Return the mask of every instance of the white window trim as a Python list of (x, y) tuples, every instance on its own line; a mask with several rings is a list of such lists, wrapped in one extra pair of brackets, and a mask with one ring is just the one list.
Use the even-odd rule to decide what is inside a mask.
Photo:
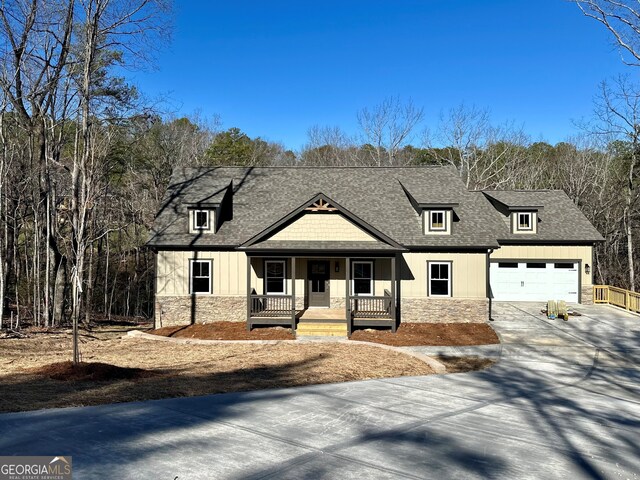
[[(192, 224), (193, 230), (201, 230), (206, 231), (210, 230), (211, 214), (210, 210), (197, 209), (192, 211)], [(202, 226), (197, 226), (197, 213), (206, 213), (206, 225)]]
[[(428, 210), (428, 230), (431, 231), (441, 232), (442, 231), (447, 231), (447, 212), (444, 210)], [(442, 227), (433, 227), (433, 219), (432, 215), (435, 213), (439, 213), (442, 214), (443, 220)]]
[[(286, 295), (287, 289), (287, 277), (286, 260), (265, 260), (264, 265), (264, 293), (267, 295)], [(272, 263), (279, 264), (283, 264), (283, 283), (283, 291), (279, 292), (268, 291), (268, 277), (267, 279), (268, 271), (268, 264)]]
[[(374, 279), (375, 275), (374, 270), (374, 262), (369, 260), (364, 261), (360, 260), (353, 260), (351, 266), (351, 296), (374, 296), (375, 291), (374, 290)], [(357, 264), (367, 264), (371, 265), (370, 293), (366, 294), (355, 294), (355, 281), (354, 274), (355, 270), (354, 265)]]
[[(191, 295), (211, 295), (213, 292), (212, 288), (213, 278), (213, 261), (210, 259), (190, 259), (189, 268), (189, 291)], [(207, 292), (193, 292), (193, 266), (195, 262), (200, 263), (205, 263), (205, 262), (209, 264), (209, 287)]]
[[(533, 231), (533, 220), (534, 216), (532, 212), (516, 212), (515, 215), (515, 222), (516, 230), (521, 231)], [(527, 215), (529, 218), (529, 227), (521, 227), (520, 224), (520, 215)]]
[[(438, 297), (447, 298), (452, 297), (452, 282), (451, 284), (452, 276), (452, 261), (429, 261), (427, 265), (427, 279), (428, 283), (427, 288), (429, 297)], [(448, 290), (448, 294), (444, 295), (434, 294), (431, 293), (431, 265), (448, 265), (448, 277), (447, 282)], [(433, 279), (436, 280), (442, 280), (440, 279)]]

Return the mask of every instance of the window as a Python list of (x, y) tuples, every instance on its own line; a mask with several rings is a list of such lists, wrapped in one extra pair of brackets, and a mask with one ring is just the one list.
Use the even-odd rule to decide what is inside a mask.
[(352, 264), (353, 271), (352, 284), (352, 290), (354, 295), (373, 295), (373, 261), (354, 261)]
[(574, 264), (575, 263), (555, 263), (554, 266), (555, 269), (574, 269), (576, 268)]
[(429, 296), (436, 296), (451, 297), (451, 262), (428, 262), (428, 274)]
[(286, 294), (285, 264), (285, 260), (269, 260), (265, 262), (265, 294)]
[(518, 268), (518, 263), (516, 262), (499, 262), (498, 265), (499, 268)]
[(212, 294), (212, 289), (211, 260), (190, 260), (190, 294)]
[(210, 215), (208, 210), (193, 210), (193, 230), (209, 230), (210, 228), (209, 221)]
[(533, 230), (532, 216), (532, 212), (526, 212), (524, 213), (517, 213), (517, 230), (521, 231), (524, 230), (526, 231)]
[(527, 263), (525, 267), (533, 269), (537, 268), (541, 269), (542, 268), (546, 268), (546, 263), (537, 262), (533, 263)]
[(446, 231), (446, 211), (429, 211), (429, 230), (434, 231)]

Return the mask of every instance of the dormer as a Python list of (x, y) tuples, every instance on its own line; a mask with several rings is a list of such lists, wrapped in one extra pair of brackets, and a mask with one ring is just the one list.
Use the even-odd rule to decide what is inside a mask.
[(422, 208), (423, 233), (427, 235), (450, 235), (452, 230), (452, 226), (454, 218), (454, 214), (452, 206), (448, 205), (444, 206), (433, 205)]
[(189, 226), (189, 233), (202, 234), (215, 233), (216, 227), (217, 212), (219, 208), (219, 205), (213, 204), (197, 204), (188, 206)]
[(510, 233), (516, 235), (535, 235), (538, 231), (538, 224), (541, 220), (539, 214), (544, 210), (535, 192), (511, 191), (483, 191), (484, 195), (496, 209), (499, 212), (504, 215), (504, 219), (510, 229)]
[(405, 180), (401, 185), (409, 201), (417, 213), (421, 217), (423, 234), (428, 235), (451, 235), (454, 222), (460, 221), (454, 209), (459, 206), (459, 202), (461, 198), (461, 193), (455, 188), (460, 186), (454, 183), (450, 189), (438, 189), (426, 188), (422, 184)]
[(211, 194), (199, 201), (186, 204), (188, 215), (189, 233), (196, 234), (212, 234), (217, 232), (224, 223), (233, 219), (233, 182), (230, 182), (226, 187), (216, 190)]

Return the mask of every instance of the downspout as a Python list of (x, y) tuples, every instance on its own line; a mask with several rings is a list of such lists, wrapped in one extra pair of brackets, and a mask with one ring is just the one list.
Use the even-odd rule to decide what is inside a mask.
[(493, 321), (492, 314), (492, 300), (490, 282), (490, 256), (494, 251), (494, 249), (488, 249), (486, 257), (486, 292), (489, 303), (489, 321)]

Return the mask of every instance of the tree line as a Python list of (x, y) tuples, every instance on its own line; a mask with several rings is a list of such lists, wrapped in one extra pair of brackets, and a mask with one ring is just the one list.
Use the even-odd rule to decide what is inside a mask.
[[(555, 145), (531, 139), (516, 122), (495, 123), (488, 109), (462, 104), (444, 112), (435, 128), (425, 129), (425, 108), (395, 96), (355, 113), (359, 130), (353, 135), (336, 126), (311, 126), (304, 146), (298, 151), (287, 150), (282, 144), (249, 136), (238, 128), (223, 129), (220, 119), (196, 117), (168, 118), (150, 107), (151, 102), (122, 76), (123, 68), (134, 69), (150, 63), (156, 47), (167, 40), (170, 28), (170, 5), (158, 0), (18, 0), (0, 4), (0, 283), (0, 292), (6, 317), (12, 311), (16, 320), (46, 327), (89, 322), (94, 317), (153, 315), (154, 255), (144, 245), (172, 173), (175, 167), (229, 165), (256, 166), (363, 166), (452, 165), (469, 189), (563, 189), (607, 240), (597, 247), (594, 270), (596, 281), (635, 289), (638, 223), (638, 175), (640, 87), (625, 76), (602, 83), (594, 105), (594, 117), (581, 125), (578, 136)], [(577, 2), (590, 14), (588, 2)]]

